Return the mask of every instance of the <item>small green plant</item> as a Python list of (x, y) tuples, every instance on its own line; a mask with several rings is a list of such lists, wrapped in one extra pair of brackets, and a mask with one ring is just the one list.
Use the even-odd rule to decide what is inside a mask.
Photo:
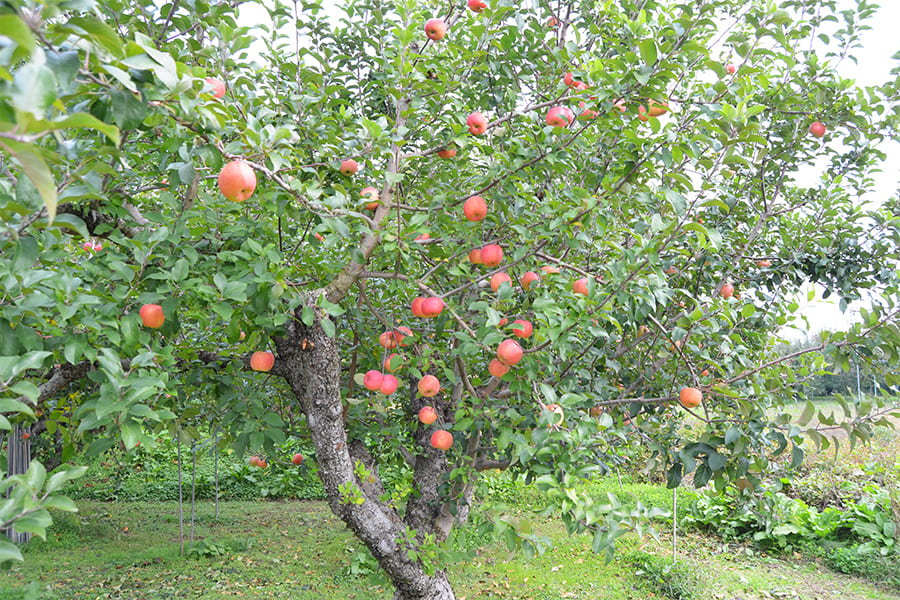
[(223, 544), (211, 539), (204, 539), (195, 543), (191, 549), (186, 553), (190, 557), (215, 557), (226, 556), (228, 553), (228, 548)]
[(638, 582), (638, 587), (671, 600), (693, 600), (701, 597), (703, 588), (702, 584), (697, 574), (686, 563), (679, 561), (674, 562), (664, 557), (642, 552), (637, 552), (626, 557), (626, 561), (634, 567), (634, 575)]

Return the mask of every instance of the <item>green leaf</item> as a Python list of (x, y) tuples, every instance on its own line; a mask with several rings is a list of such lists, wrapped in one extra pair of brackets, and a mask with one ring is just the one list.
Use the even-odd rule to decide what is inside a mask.
[(639, 43), (639, 49), (642, 59), (646, 65), (652, 66), (657, 62), (657, 49), (655, 40), (651, 39), (646, 39)]
[(28, 178), (40, 194), (48, 213), (48, 219), (51, 224), (56, 216), (57, 200), (57, 187), (49, 168), (42, 157), (38, 153), (37, 148), (33, 145), (0, 137), (0, 147), (11, 155), (17, 161)]
[(9, 561), (13, 561), (24, 562), (21, 552), (17, 546), (9, 541), (4, 536), (0, 536), (0, 565), (3, 565)]
[(18, 69), (14, 76), (13, 84), (9, 90), (9, 98), (12, 104), (20, 111), (31, 114), (38, 119), (42, 119), (50, 107), (57, 99), (57, 81), (54, 72), (45, 64), (31, 62)]
[[(36, 42), (31, 31), (28, 26), (21, 18), (14, 14), (5, 14), (0, 16), (0, 30), (3, 34), (11, 39), (21, 48), (30, 55), (34, 50), (36, 46)], [(0, 561), (5, 560), (0, 555)]]
[(48, 129), (54, 130), (67, 129), (93, 129), (105, 134), (117, 147), (121, 140), (119, 129), (113, 125), (105, 123), (88, 113), (76, 113), (50, 122), (43, 122), (38, 124), (46, 124)]
[(93, 17), (80, 17), (76, 16), (67, 18), (66, 25), (70, 28), (78, 28), (88, 35), (83, 36), (104, 49), (111, 54), (118, 58), (123, 58), (125, 54), (123, 44), (121, 39), (114, 29), (105, 23)]
[(45, 359), (53, 354), (51, 352), (43, 351), (32, 351), (19, 356), (4, 356), (0, 357), (0, 380), (8, 381), (25, 371), (29, 369), (35, 369), (41, 367)]

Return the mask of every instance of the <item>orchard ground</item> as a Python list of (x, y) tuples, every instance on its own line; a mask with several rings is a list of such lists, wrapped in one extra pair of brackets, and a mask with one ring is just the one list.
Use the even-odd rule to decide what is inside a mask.
[[(106, 502), (78, 500), (79, 514), (58, 514), (45, 542), (35, 539), (25, 547), (26, 563), (0, 575), (0, 599), (194, 598), (391, 599), (391, 587), (381, 579), (375, 563), (322, 501), (220, 501), (217, 519), (213, 502), (204, 499), (196, 504), (194, 550), (190, 551), (189, 504), (185, 502), (185, 557), (180, 556), (179, 503), (171, 501)], [(889, 587), (835, 572), (804, 550), (769, 554), (748, 544), (679, 526), (677, 540), (678, 567), (668, 571), (672, 545), (671, 518), (658, 522), (659, 542), (631, 534), (623, 538), (612, 564), (592, 552), (590, 535), (568, 536), (556, 515), (538, 516), (545, 500), (535, 487), (497, 475), (487, 479), (478, 496), (495, 507), (505, 505), (507, 515), (531, 520), (535, 533), (551, 543), (543, 556), (511, 556), (503, 540), (478, 532), (478, 516), (471, 526), (457, 531), (447, 546), (446, 559), (460, 598), (604, 599), (668, 597), (718, 600), (779, 598), (822, 599), (900, 599), (900, 580)], [(872, 444), (842, 449), (834, 462), (832, 452), (811, 453), (796, 480), (798, 493), (832, 504), (838, 488), (852, 484), (864, 487), (889, 472), (895, 481), (900, 477), (900, 435), (881, 431)], [(672, 492), (659, 483), (625, 471), (621, 481), (614, 475), (584, 483), (581, 488), (600, 500), (610, 491), (652, 505), (671, 508)], [(281, 475), (247, 468), (239, 461), (223, 456), (221, 478), (233, 495), (248, 495), (253, 484), (273, 495), (316, 495), (309, 485), (266, 482)], [(105, 497), (94, 488), (102, 486), (109, 497), (134, 497), (134, 488), (106, 478), (117, 469), (110, 458), (108, 470), (93, 464), (91, 480), (82, 482), (75, 496)], [(697, 492), (683, 486), (678, 493), (678, 520), (683, 523)], [(166, 463), (164, 478), (172, 479), (172, 461), (159, 456), (142, 466), (149, 476)], [(171, 498), (170, 488), (148, 488), (147, 499), (156, 491)], [(836, 403), (816, 403), (827, 414), (838, 409)], [(185, 471), (185, 489), (189, 499), (190, 471)], [(660, 587), (660, 581), (674, 586), (670, 591)], [(29, 583), (37, 594), (25, 596)], [(203, 471), (204, 487), (210, 473)], [(223, 472), (238, 467), (238, 474)]]

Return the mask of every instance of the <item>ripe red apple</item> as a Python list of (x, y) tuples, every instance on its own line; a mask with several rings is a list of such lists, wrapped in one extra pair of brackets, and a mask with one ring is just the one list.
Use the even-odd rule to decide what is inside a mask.
[(414, 242), (419, 243), (421, 243), (425, 241), (430, 239), (430, 234), (426, 233), (425, 233), (418, 235), (414, 240)]
[(496, 359), (492, 359), (489, 364), (489, 373), (495, 377), (502, 378), (509, 370), (509, 366), (503, 364), (500, 360)]
[(482, 0), (468, 0), (467, 3), (469, 9), (476, 13), (480, 13), (487, 7), (486, 3)]
[(489, 267), (496, 267), (503, 261), (503, 252), (502, 247), (496, 244), (487, 244), (481, 250), (481, 256), (482, 264)]
[(725, 69), (728, 74), (732, 74), (736, 73), (737, 68), (734, 64), (730, 63), (728, 63), (725, 68)]
[(265, 459), (259, 458), (257, 463), (257, 467), (262, 469), (266, 468), (268, 463)]
[(368, 370), (364, 376), (363, 383), (365, 388), (371, 391), (378, 391), (382, 385), (384, 376), (380, 371), (374, 370)]
[(479, 247), (471, 250), (469, 254), (469, 259), (470, 263), (475, 264), (483, 264), (482, 257), (482, 251)]
[(429, 297), (424, 299), (421, 305), (421, 310), (423, 318), (433, 318), (439, 316), (443, 309), (444, 305), (443, 300), (438, 297)]
[(412, 301), (411, 306), (411, 311), (413, 315), (420, 318), (426, 317), (422, 311), (422, 304), (426, 298), (422, 297), (417, 297)]
[(771, 267), (771, 261), (767, 260), (761, 260), (756, 263), (758, 267), (762, 268), (766, 268)]
[(395, 329), (394, 333), (394, 337), (396, 340), (398, 346), (402, 347), (406, 347), (412, 342), (413, 338), (413, 333), (411, 329), (405, 326), (400, 326)]
[(259, 457), (254, 455), (250, 457), (249, 462), (250, 465), (255, 467), (258, 466), (260, 459)]
[(455, 157), (458, 151), (454, 148), (445, 148), (437, 152), (438, 156), (443, 159), (449, 159)]
[(723, 298), (728, 299), (734, 295), (734, 286), (729, 283), (725, 283), (720, 290), (720, 294)]
[(83, 250), (87, 252), (93, 252), (94, 248), (94, 246), (92, 242), (91, 241), (87, 241), (83, 243)]
[(473, 112), (468, 117), (466, 123), (471, 134), (476, 135), (482, 135), (486, 131), (488, 122), (484, 115), (479, 112)]
[(563, 78), (563, 82), (566, 86), (570, 87), (574, 87), (577, 82), (574, 78), (574, 74), (570, 72), (566, 72)]
[(498, 272), (491, 277), (490, 284), (494, 292), (498, 291), (501, 284), (505, 282), (511, 284), (511, 278), (507, 273), (503, 272)]
[(383, 378), (382, 384), (380, 388), (380, 393), (387, 395), (391, 395), (397, 390), (399, 382), (395, 376), (390, 374), (385, 374)]
[(324, 237), (318, 232), (314, 232), (314, 237), (317, 241), (322, 242), (324, 241)]
[(437, 420), (437, 414), (434, 408), (431, 406), (426, 405), (420, 409), (418, 415), (419, 421), (426, 425), (429, 425), (433, 423)]
[(340, 171), (343, 174), (347, 176), (351, 176), (355, 174), (358, 170), (358, 166), (357, 162), (353, 159), (346, 159), (341, 162)]
[(425, 397), (432, 397), (439, 393), (440, 389), (440, 381), (434, 376), (429, 374), (422, 377), (418, 383), (417, 387), (420, 394)]
[(541, 270), (545, 272), (547, 275), (560, 273), (560, 269), (558, 267), (550, 265), (546, 265), (541, 267)]
[(619, 99), (614, 102), (613, 107), (619, 110), (620, 113), (623, 113), (627, 111), (624, 99)]
[(516, 319), (513, 323), (513, 334), (520, 338), (527, 338), (531, 336), (533, 332), (533, 326), (529, 321), (522, 319)]
[(814, 136), (818, 138), (822, 138), (826, 132), (826, 127), (822, 122), (816, 121), (811, 124), (809, 128), (809, 132)]
[(463, 211), (465, 216), (469, 221), (476, 222), (480, 221), (485, 218), (487, 211), (486, 201), (481, 196), (470, 196), (464, 204)]
[(568, 107), (560, 106), (556, 106), (549, 109), (546, 115), (545, 120), (548, 125), (556, 127), (566, 127), (574, 121), (574, 113)]
[(560, 24), (560, 20), (555, 16), (551, 16), (546, 20), (545, 24), (548, 28), (553, 29), (558, 28)]
[(379, 343), (383, 348), (388, 349), (392, 349), (397, 346), (397, 341), (393, 331), (385, 331), (380, 335), (379, 339)]
[(383, 361), (383, 365), (384, 369), (390, 373), (393, 373), (400, 370), (404, 364), (402, 357), (396, 353), (392, 353)]
[(257, 183), (257, 179), (254, 171), (246, 162), (239, 160), (234, 160), (225, 165), (220, 172), (218, 178), (218, 185), (220, 190), (226, 199), (238, 202), (242, 202), (248, 199), (254, 193)]
[(430, 442), (434, 448), (446, 451), (450, 449), (453, 443), (453, 437), (451, 433), (442, 429), (440, 429), (433, 432)]
[(587, 108), (587, 104), (582, 100), (579, 104), (579, 109), (581, 112), (579, 118), (591, 119), (595, 119), (599, 116), (598, 112), (592, 109)]
[(362, 197), (367, 199), (370, 201), (366, 204), (365, 208), (372, 211), (376, 210), (379, 204), (379, 193), (377, 189), (373, 187), (364, 187), (360, 193)]
[(257, 351), (251, 356), (250, 365), (253, 370), (258, 371), (267, 372), (273, 367), (275, 358), (273, 352), (263, 351)]
[(669, 108), (667, 104), (658, 102), (653, 99), (648, 99), (648, 113), (650, 117), (657, 117), (667, 112)]
[(209, 77), (205, 79), (206, 83), (212, 87), (212, 91), (215, 98), (221, 98), (225, 96), (226, 92), (226, 88), (224, 82), (217, 78)]
[(22, 435), (22, 439), (24, 440), (28, 440), (31, 436), (32, 435), (28, 432), (23, 432)]
[(293, 455), (292, 459), (292, 463), (295, 465), (299, 465), (302, 463), (303, 459), (303, 455), (299, 453), (297, 453)]
[(535, 282), (540, 280), (540, 278), (534, 271), (528, 271), (524, 273), (520, 279), (520, 284), (526, 291), (530, 289), (531, 284)]
[(165, 316), (162, 307), (157, 304), (146, 304), (141, 307), (139, 312), (142, 322), (145, 327), (156, 329), (160, 328), (164, 324)]
[(588, 295), (588, 282), (587, 278), (581, 278), (573, 282), (572, 289), (575, 294)]
[(440, 19), (433, 18), (426, 21), (424, 29), (427, 37), (435, 41), (441, 40), (446, 34), (447, 26), (445, 22)]
[(522, 359), (524, 352), (518, 342), (512, 339), (507, 339), (500, 343), (496, 353), (499, 360), (504, 364), (508, 366), (515, 365)]
[(507, 325), (508, 323), (508, 319), (505, 317), (504, 317), (500, 319), (498, 323), (498, 327), (503, 327)]

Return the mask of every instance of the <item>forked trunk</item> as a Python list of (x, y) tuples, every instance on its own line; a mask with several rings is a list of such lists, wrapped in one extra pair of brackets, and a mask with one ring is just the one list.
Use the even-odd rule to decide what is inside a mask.
[(415, 540), (407, 541), (407, 527), (394, 508), (381, 500), (382, 487), (372, 459), (360, 443), (349, 443), (343, 421), (340, 385), (341, 366), (337, 341), (327, 336), (317, 320), (325, 317), (319, 309), (314, 308), (317, 321), (310, 327), (297, 320), (289, 321), (286, 336), (275, 340), (278, 353), (277, 373), (285, 377), (305, 414), (315, 448), (321, 478), (330, 508), (355, 534), (367, 547), (395, 586), (395, 600), (455, 600), (455, 595), (444, 571), (429, 577), (421, 561), (410, 559), (408, 551), (417, 545)]

